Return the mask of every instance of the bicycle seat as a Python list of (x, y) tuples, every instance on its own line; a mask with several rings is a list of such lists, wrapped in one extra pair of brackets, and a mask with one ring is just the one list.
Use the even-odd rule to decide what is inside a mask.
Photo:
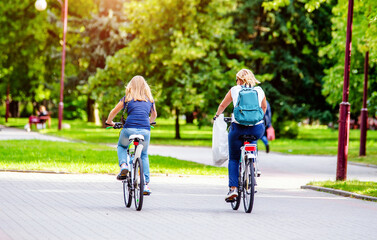
[(144, 136), (139, 134), (134, 134), (130, 136), (129, 139), (130, 140), (139, 139), (140, 140), (144, 140)]
[(258, 138), (253, 135), (242, 135), (238, 138), (241, 140), (249, 142), (257, 140), (257, 139)]

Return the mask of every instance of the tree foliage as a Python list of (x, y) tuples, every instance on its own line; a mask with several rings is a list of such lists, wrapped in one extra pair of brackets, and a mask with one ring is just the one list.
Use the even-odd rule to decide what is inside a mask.
[(4, 1), (0, 2), (0, 53), (0, 90), (4, 99), (7, 86), (10, 85), (10, 93), (14, 100), (18, 101), (33, 96), (37, 99), (48, 97), (50, 93), (44, 84), (44, 75), (48, 73), (49, 66), (45, 64), (51, 57), (45, 51), (48, 47), (49, 35), (46, 34), (48, 27), (48, 23), (43, 20), (48, 14), (39, 14), (34, 7), (34, 1), (23, 1), (17, 0), (10, 4)]
[[(10, 85), (10, 93), (12, 101), (25, 103), (29, 101), (35, 103), (46, 103), (48, 100), (52, 106), (57, 106), (59, 97), (62, 46), (61, 43), (62, 35), (61, 6), (57, 1), (49, 3), (47, 10), (40, 12), (34, 8), (35, 0), (19, 1), (18, 0), (11, 3), (0, 2), (0, 22), (1, 26), (0, 33), (0, 84), (1, 98), (4, 99), (7, 86)], [(68, 27), (67, 48), (66, 72), (67, 79), (65, 83), (69, 82), (72, 77), (77, 75), (77, 69), (75, 66), (75, 59), (71, 57), (70, 51), (77, 41), (77, 35), (69, 28), (73, 26), (69, 19)], [(88, 15), (91, 9), (91, 1), (87, 0), (78, 0), (70, 4), (69, 10), (70, 16), (82, 17)], [(65, 96), (70, 91), (69, 87), (65, 92)], [(54, 113), (56, 108), (53, 107), (50, 111)]]
[[(364, 57), (366, 52), (369, 51), (369, 56), (370, 60), (369, 65), (369, 82), (368, 86), (369, 98), (368, 104), (369, 112), (373, 115), (377, 115), (377, 78), (376, 72), (377, 54), (376, 56), (377, 45), (376, 41), (377, 37), (377, 28), (376, 24), (377, 8), (377, 2), (372, 0), (365, 0), (363, 1), (355, 1), (354, 6), (351, 59), (349, 94), (349, 101), (351, 104), (351, 114), (353, 118), (359, 116), (362, 106), (364, 78)], [(326, 97), (327, 102), (337, 107), (342, 100), (344, 68), (346, 33), (347, 25), (348, 1), (344, 0), (339, 0), (337, 6), (333, 9), (332, 26), (332, 41), (326, 46), (321, 49), (321, 55), (331, 59), (331, 63), (325, 71), (323, 93)]]
[(330, 108), (321, 94), (323, 71), (326, 60), (319, 57), (319, 48), (326, 45), (331, 39), (330, 22), (332, 3), (323, 4), (322, 7), (317, 7), (316, 2), (324, 1), (293, 1), (277, 0), (273, 1), (253, 0), (240, 0), (235, 15), (235, 27), (237, 31), (237, 37), (250, 46), (253, 52), (250, 58), (245, 59), (247, 65), (258, 75), (267, 77), (262, 85), (270, 102), (276, 126), (279, 132), (279, 123), (289, 120), (299, 121), (303, 118), (319, 119), (325, 122), (331, 120)]
[[(216, 98), (220, 99), (226, 94), (225, 90), (233, 83), (235, 72), (243, 65), (237, 60), (237, 56), (246, 54), (247, 50), (235, 37), (231, 17), (226, 15), (230, 9), (234, 9), (235, 5), (229, 1), (217, 0), (196, 1), (147, 0), (143, 1), (130, 1), (126, 6), (127, 19), (130, 23), (123, 31), (134, 36), (133, 40), (124, 48), (107, 59), (105, 70), (98, 70), (96, 76), (90, 79), (90, 85), (95, 97), (101, 103), (101, 107), (106, 113), (124, 93), (123, 85), (135, 75), (143, 75), (152, 87), (159, 113), (167, 115), (173, 111), (177, 118), (180, 113), (196, 111), (200, 112), (199, 116), (203, 116), (207, 113), (211, 116), (219, 102), (212, 100)], [(176, 137), (179, 138), (179, 129), (177, 125)], [(210, 101), (207, 96), (212, 96)]]

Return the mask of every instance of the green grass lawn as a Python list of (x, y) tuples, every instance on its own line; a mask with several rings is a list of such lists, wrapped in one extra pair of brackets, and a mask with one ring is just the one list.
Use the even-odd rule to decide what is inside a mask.
[[(336, 155), (338, 143), (338, 130), (330, 129), (325, 126), (300, 126), (297, 139), (278, 139), (270, 142), (271, 151), (292, 154), (321, 155)], [(182, 139), (174, 139), (175, 136), (174, 119), (157, 119), (157, 126), (151, 130), (151, 144), (191, 146), (211, 146), (212, 142), (212, 126), (205, 126), (200, 129), (194, 124), (185, 124), (183, 120), (181, 122), (181, 135)], [(91, 123), (84, 122), (79, 120), (64, 120), (64, 123), (71, 124), (71, 129), (64, 129), (60, 131), (57, 130), (57, 119), (52, 119), (52, 128), (48, 129), (40, 130), (40, 132), (63, 137), (70, 139), (94, 143), (110, 143), (115, 144), (118, 139), (119, 130), (111, 129), (107, 130)], [(348, 159), (350, 161), (377, 165), (377, 131), (368, 131), (367, 136), (367, 157), (358, 157), (359, 152), (360, 130), (350, 130), (349, 154)], [(27, 123), (27, 119), (18, 119), (10, 118), (8, 126), (22, 127)], [(259, 145), (260, 149), (264, 150), (263, 142), (259, 141)], [(4, 124), (4, 119), (0, 119), (0, 123)]]
[[(68, 143), (47, 141), (35, 140), (10, 140), (6, 141), (0, 141), (0, 169), (11, 170), (38, 170), (62, 172), (83, 173), (98, 173), (117, 174), (119, 171), (116, 149), (102, 144), (84, 143)], [(184, 161), (169, 157), (155, 156), (150, 156), (150, 173), (197, 175), (227, 175), (227, 169), (223, 168), (208, 166), (192, 162)]]
[(342, 190), (368, 196), (377, 197), (377, 182), (364, 182), (356, 180), (350, 180), (346, 181), (333, 181), (315, 182), (311, 182), (307, 184), (316, 186), (325, 187), (329, 188)]

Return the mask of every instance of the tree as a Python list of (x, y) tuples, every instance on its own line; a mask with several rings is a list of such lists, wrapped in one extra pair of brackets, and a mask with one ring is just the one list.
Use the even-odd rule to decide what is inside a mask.
[(44, 64), (50, 57), (43, 52), (47, 47), (48, 35), (45, 34), (45, 29), (47, 25), (42, 15), (38, 15), (34, 7), (34, 1), (21, 1), (17, 0), (9, 4), (5, 2), (0, 2), (0, 33), (0, 90), (3, 101), (8, 85), (9, 87), (12, 100), (18, 107), (18, 102), (27, 99), (40, 99), (50, 94), (44, 83), (44, 74), (48, 71), (48, 67)]
[(323, 72), (326, 61), (319, 57), (319, 48), (325, 46), (331, 39), (330, 32), (324, 31), (330, 23), (332, 3), (323, 3), (319, 9), (316, 4), (325, 1), (287, 1), (283, 0), (267, 1), (240, 0), (235, 14), (234, 24), (237, 31), (237, 37), (251, 47), (252, 53), (249, 58), (245, 59), (246, 64), (265, 82), (262, 84), (275, 116), (275, 125), (279, 131), (279, 123), (292, 119), (298, 121), (303, 118), (320, 119), (329, 114), (330, 109), (321, 93)]
[[(49, 5), (46, 11), (39, 12), (34, 8), (35, 0), (20, 1), (18, 0), (11, 3), (0, 2), (0, 22), (1, 26), (0, 33), (0, 49), (2, 53), (0, 57), (0, 92), (5, 93), (7, 86), (10, 85), (10, 93), (14, 102), (22, 101), (24, 103), (30, 102), (35, 103), (37, 102), (45, 104), (49, 102), (54, 106), (58, 105), (61, 62), (61, 47), (60, 42), (62, 33), (61, 29), (62, 25), (60, 16), (61, 14), (61, 7), (58, 1), (52, 1)], [(70, 52), (71, 48), (77, 41), (77, 35), (72, 30), (74, 25), (70, 19), (88, 15), (91, 9), (92, 0), (78, 0), (69, 4), (69, 24), (70, 30), (68, 34), (66, 71), (67, 81), (65, 81), (68, 86), (72, 77), (77, 75), (77, 68), (75, 67), (76, 59), (72, 58)], [(65, 89), (65, 93), (72, 93), (69, 87)], [(6, 95), (1, 94), (1, 97)]]
[[(372, 0), (355, 1), (354, 8), (352, 42), (352, 54), (351, 59), (349, 101), (351, 105), (351, 118), (357, 118), (362, 107), (364, 71), (364, 55), (368, 50), (370, 53), (370, 73), (368, 91), (370, 97), (368, 103), (369, 112), (373, 115), (377, 115), (377, 94), (374, 93), (377, 91), (376, 69), (377, 55), (376, 56), (377, 45), (375, 40), (377, 37), (377, 28), (375, 22), (375, 18), (377, 11), (377, 2)], [(332, 24), (332, 41), (321, 49), (321, 56), (325, 56), (332, 60), (331, 64), (325, 71), (326, 75), (324, 79), (325, 84), (322, 92), (326, 97), (327, 102), (336, 107), (342, 100), (344, 63), (345, 53), (345, 43), (348, 7), (348, 1), (344, 0), (339, 0), (333, 11)]]
[(80, 38), (72, 52), (79, 61), (77, 65), (79, 72), (72, 87), (81, 94), (87, 96), (86, 109), (89, 122), (94, 122), (95, 118), (94, 114), (95, 110), (95, 101), (91, 97), (91, 92), (89, 91), (87, 86), (89, 77), (95, 74), (98, 68), (103, 69), (106, 63), (106, 57), (114, 55), (117, 51), (126, 46), (129, 40), (129, 36), (121, 30), (127, 23), (125, 18), (123, 15), (123, 7), (122, 7), (124, 0), (112, 0), (110, 1), (96, 1), (90, 16), (79, 17), (76, 21), (76, 23)]
[(246, 50), (242, 44), (234, 37), (234, 32), (231, 27), (232, 21), (231, 17), (226, 15), (235, 5), (228, 1), (223, 0), (187, 1), (179, 0), (175, 1), (163, 0), (147, 0), (143, 1), (130, 1), (126, 6), (127, 19), (130, 24), (123, 30), (133, 35), (133, 40), (124, 48), (118, 52), (112, 57), (108, 57), (105, 69), (97, 71), (96, 75), (89, 80), (92, 91), (106, 114), (114, 104), (114, 99), (120, 99), (124, 94), (121, 89), (126, 81), (130, 80), (135, 75), (143, 75), (151, 85), (156, 99), (159, 113), (167, 115), (172, 112), (176, 115), (176, 138), (180, 138), (179, 123), (179, 115), (187, 112), (198, 111), (203, 118), (205, 114), (213, 115), (219, 102), (208, 100), (208, 97), (221, 99), (234, 78), (235, 72), (243, 65), (237, 59), (239, 55), (245, 54)]

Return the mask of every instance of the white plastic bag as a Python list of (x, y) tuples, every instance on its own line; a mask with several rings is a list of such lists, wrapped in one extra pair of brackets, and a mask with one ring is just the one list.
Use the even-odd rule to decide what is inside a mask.
[(228, 160), (228, 154), (229, 156), (228, 147), (228, 138), (227, 125), (225, 121), (224, 120), (224, 116), (222, 113), (220, 116), (216, 118), (213, 125), (212, 144), (212, 149), (213, 161), (214, 165), (219, 166), (221, 166), (224, 162)]

